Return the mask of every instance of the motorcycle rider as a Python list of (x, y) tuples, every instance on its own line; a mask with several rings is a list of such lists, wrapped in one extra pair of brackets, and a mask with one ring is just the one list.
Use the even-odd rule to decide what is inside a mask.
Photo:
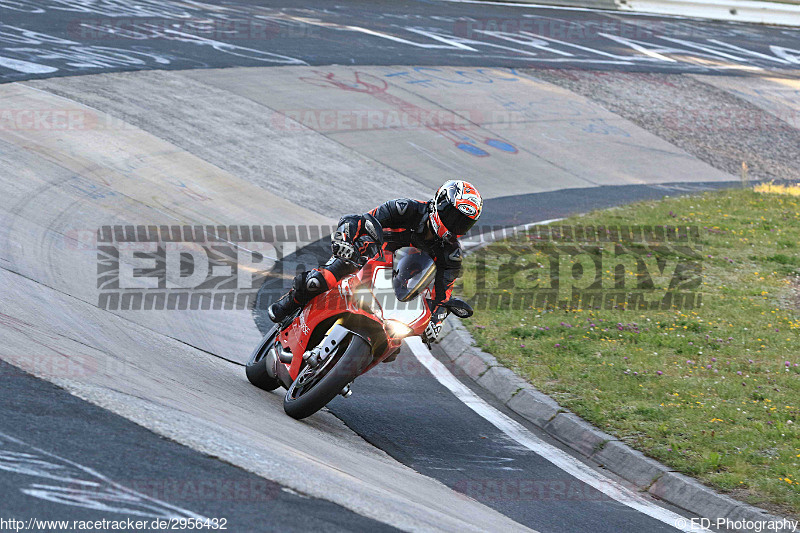
[(370, 259), (381, 253), (381, 248), (392, 251), (409, 246), (417, 248), (426, 253), (433, 259), (437, 267), (430, 305), (432, 317), (421, 339), (429, 345), (438, 338), (447, 310), (441, 304), (450, 298), (453, 286), (461, 271), (462, 249), (458, 238), (467, 233), (482, 214), (482, 198), (476, 188), (466, 181), (449, 180), (440, 187), (432, 200), (426, 202), (401, 198), (388, 201), (363, 215), (347, 215), (341, 218), (337, 229), (332, 235), (332, 257), (323, 267), (297, 274), (289, 292), (268, 308), (268, 315), (273, 322), (280, 323), (308, 303), (311, 299), (337, 285), (344, 276), (354, 273)]

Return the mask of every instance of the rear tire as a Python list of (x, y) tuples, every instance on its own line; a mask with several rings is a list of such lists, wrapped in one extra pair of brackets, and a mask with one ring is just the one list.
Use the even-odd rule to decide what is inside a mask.
[(273, 391), (281, 385), (278, 379), (271, 376), (267, 369), (267, 364), (273, 364), (273, 358), (269, 351), (273, 349), (274, 342), (278, 329), (276, 325), (263, 339), (260, 344), (256, 347), (246, 365), (246, 375), (251, 384), (265, 391)]
[(305, 373), (311, 371), (308, 367), (304, 368), (298, 377), (287, 391), (283, 404), (286, 414), (295, 419), (303, 419), (315, 413), (341, 393), (343, 389), (355, 379), (369, 363), (372, 359), (370, 345), (357, 335), (352, 334), (348, 345), (332, 356), (326, 367), (328, 372), (323, 376), (307, 390), (302, 392), (297, 396), (298, 384)]

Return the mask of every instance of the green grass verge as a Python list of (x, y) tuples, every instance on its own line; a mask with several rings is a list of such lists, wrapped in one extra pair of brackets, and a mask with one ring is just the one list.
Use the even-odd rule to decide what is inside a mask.
[[(800, 515), (800, 355), (798, 348), (800, 320), (795, 293), (795, 271), (800, 265), (800, 198), (783, 195), (761, 195), (749, 190), (734, 190), (636, 204), (567, 219), (563, 224), (600, 225), (699, 225), (703, 273), (702, 286), (703, 306), (693, 310), (544, 309), (531, 307), (521, 310), (479, 310), (472, 319), (465, 322), (480, 347), (580, 416), (654, 458), (742, 500), (795, 516)], [(465, 259), (465, 273), (475, 272), (479, 254), (503, 287), (503, 271), (499, 257), (508, 252), (529, 254), (528, 261), (535, 261), (536, 252), (529, 243), (497, 243)], [(467, 295), (474, 292), (473, 280), (466, 274), (461, 289)]]

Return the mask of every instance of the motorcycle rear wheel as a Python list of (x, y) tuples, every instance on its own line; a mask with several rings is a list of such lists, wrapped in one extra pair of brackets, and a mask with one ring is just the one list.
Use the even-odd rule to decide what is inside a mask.
[(286, 393), (283, 404), (286, 414), (295, 419), (303, 419), (315, 413), (336, 397), (349, 384), (358, 376), (371, 360), (371, 348), (367, 342), (357, 335), (351, 334), (349, 343), (338, 350), (325, 362), (315, 369), (307, 366), (299, 374)]
[(246, 375), (251, 384), (263, 390), (271, 391), (279, 387), (281, 384), (277, 378), (271, 376), (267, 370), (267, 364), (273, 364), (272, 357), (269, 351), (273, 349), (274, 341), (278, 330), (275, 326), (262, 340), (253, 352), (250, 358), (246, 364)]

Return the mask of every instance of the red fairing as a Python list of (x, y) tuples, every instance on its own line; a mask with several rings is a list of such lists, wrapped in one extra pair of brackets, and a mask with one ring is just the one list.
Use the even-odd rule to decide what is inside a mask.
[[(387, 252), (383, 260), (372, 259), (357, 273), (344, 278), (329, 290), (313, 299), (303, 310), (290, 326), (280, 333), (279, 339), (282, 346), (290, 350), (293, 356), (289, 369), (289, 373), (292, 379), (296, 379), (300, 371), (310, 337), (320, 323), (332, 317), (349, 314), (362, 316), (384, 327), (381, 318), (357, 306), (352, 298), (353, 291), (363, 285), (372, 288), (375, 270), (383, 267), (392, 268), (392, 254)], [(388, 348), (364, 371), (367, 371), (400, 347), (402, 340), (394, 338), (384, 329)], [(409, 325), (416, 336), (422, 333), (431, 317), (431, 311), (425, 306), (423, 315)]]

